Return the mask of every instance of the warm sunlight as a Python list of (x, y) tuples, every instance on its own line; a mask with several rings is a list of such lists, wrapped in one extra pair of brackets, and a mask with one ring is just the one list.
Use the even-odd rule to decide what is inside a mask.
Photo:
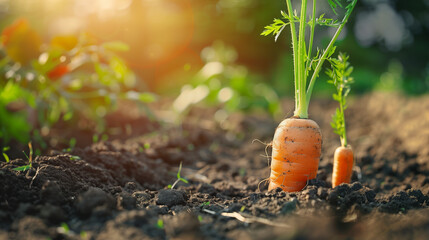
[(25, 15), (37, 28), (41, 28), (50, 36), (61, 34), (73, 34), (81, 32), (89, 32), (101, 41), (107, 41), (118, 40), (122, 41), (130, 46), (130, 51), (124, 56), (133, 68), (151, 68), (161, 63), (172, 59), (183, 53), (192, 39), (194, 26), (193, 13), (189, 0), (143, 0), (139, 1), (127, 0), (96, 0), (92, 1), (82, 0), (1, 0), (0, 5), (7, 5), (10, 12), (15, 15)]
[(0, 239), (126, 240), (131, 239), (390, 239), (429, 239), (429, 35), (428, 0), (49, 0), (0, 0)]

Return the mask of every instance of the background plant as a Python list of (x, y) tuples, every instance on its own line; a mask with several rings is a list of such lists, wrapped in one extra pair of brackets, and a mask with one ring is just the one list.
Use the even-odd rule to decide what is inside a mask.
[(273, 115), (279, 114), (280, 105), (278, 95), (269, 85), (264, 83), (258, 76), (252, 75), (246, 67), (236, 63), (237, 59), (237, 53), (232, 47), (228, 46), (222, 42), (218, 41), (211, 46), (204, 49), (201, 54), (202, 58), (205, 63), (198, 73), (193, 78), (191, 83), (187, 84), (182, 87), (180, 95), (176, 98), (173, 104), (174, 109), (179, 112), (185, 112), (191, 105), (202, 102), (211, 105), (220, 106), (225, 111), (225, 115), (235, 111), (247, 111), (257, 109), (266, 109)]
[[(101, 133), (105, 127), (104, 116), (115, 109), (119, 100), (124, 99), (135, 101), (141, 104), (155, 100), (155, 96), (147, 92), (142, 92), (137, 89), (137, 77), (127, 66), (126, 62), (116, 53), (128, 50), (128, 46), (120, 42), (101, 42), (86, 32), (79, 35), (62, 35), (53, 37), (49, 43), (43, 43), (37, 32), (31, 28), (27, 20), (21, 18), (2, 31), (2, 51), (3, 57), (0, 63), (1, 74), (0, 79), (0, 120), (2, 128), (0, 137), (4, 145), (12, 139), (25, 143), (29, 141), (32, 129), (47, 129), (59, 121), (77, 121), (82, 118), (94, 121), (96, 132)], [(40, 134), (38, 130), (32, 133)]]

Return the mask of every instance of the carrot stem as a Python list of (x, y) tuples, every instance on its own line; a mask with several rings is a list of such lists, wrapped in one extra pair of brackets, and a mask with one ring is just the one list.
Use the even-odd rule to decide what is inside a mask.
[(311, 24), (310, 38), (308, 46), (310, 46), (309, 47), (307, 55), (306, 74), (305, 77), (307, 79), (310, 66), (311, 60), (311, 55), (313, 43), (315, 27), (316, 23), (316, 0), (313, 0), (313, 10)]
[[(290, 16), (290, 25), (292, 41), (293, 54), (294, 70), (294, 90), (295, 97), (299, 88), (298, 83), (298, 79), (297, 75), (298, 71), (298, 63), (297, 48), (298, 46), (295, 25), (294, 14), (292, 8), (291, 0), (286, 0), (287, 7), (289, 16)], [(298, 107), (298, 102), (296, 96), (295, 98), (295, 109), (299, 108)]]
[[(342, 130), (343, 128), (342, 136), (340, 136), (341, 146), (346, 147), (347, 147), (347, 143), (346, 128), (344, 112), (344, 108), (345, 102), (344, 104), (344, 99), (345, 98), (341, 97), (340, 104), (340, 109), (342, 120)], [(343, 87), (341, 87), (340, 94), (341, 94), (340, 96), (344, 95), (343, 94)]]
[(305, 70), (306, 63), (305, 65), (306, 60), (305, 41), (305, 28), (307, 23), (306, 20), (307, 0), (302, 0), (301, 10), (300, 17), (299, 34), (298, 45), (298, 84), (299, 88), (297, 92), (298, 96), (295, 97), (297, 102), (298, 102), (297, 107), (295, 110), (295, 116), (302, 118), (308, 118), (308, 104), (306, 104), (306, 93), (305, 91), (306, 87)]

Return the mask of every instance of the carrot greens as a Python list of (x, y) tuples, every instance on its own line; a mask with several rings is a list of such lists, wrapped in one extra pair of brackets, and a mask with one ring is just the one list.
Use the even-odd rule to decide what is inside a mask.
[(332, 69), (328, 69), (326, 72), (330, 79), (328, 82), (336, 87), (336, 93), (333, 94), (333, 99), (339, 103), (339, 108), (337, 108), (335, 113), (332, 119), (331, 125), (334, 130), (334, 132), (340, 136), (341, 144), (343, 147), (347, 147), (347, 143), (346, 128), (344, 112), (347, 107), (346, 98), (349, 93), (354, 79), (350, 76), (353, 70), (353, 68), (348, 61), (349, 56), (343, 53), (340, 53), (337, 59), (332, 58), (328, 61), (331, 63)]
[[(294, 10), (290, 0), (286, 0), (287, 9), (287, 13), (281, 11), (282, 19), (275, 19), (272, 24), (265, 27), (265, 30), (260, 34), (266, 36), (271, 34), (275, 35), (275, 41), (287, 25), (290, 25), (293, 54), (294, 70), (295, 102), (295, 109), (294, 116), (301, 118), (308, 118), (308, 107), (313, 88), (320, 71), (325, 60), (330, 58), (335, 50), (335, 43), (348, 20), (358, 0), (347, 0), (347, 5), (343, 8), (346, 10), (345, 15), (341, 21), (325, 18), (325, 13), (316, 18), (316, 12), (317, 0), (313, 0), (312, 9), (312, 13), (307, 23), (307, 6), (308, 0), (302, 0), (300, 15), (298, 16), (296, 10)], [(318, 50), (313, 55), (313, 48), (315, 28), (316, 25), (333, 27), (337, 29), (329, 43), (323, 51)], [(336, 9), (343, 6), (339, 0), (327, 0), (335, 14), (337, 14)], [(306, 39), (306, 32), (308, 26), (310, 29), (308, 45)], [(299, 30), (296, 29), (296, 24), (298, 24)]]

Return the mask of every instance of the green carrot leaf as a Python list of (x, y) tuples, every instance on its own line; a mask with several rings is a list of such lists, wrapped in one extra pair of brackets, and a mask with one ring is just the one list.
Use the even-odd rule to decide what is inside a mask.
[(341, 7), (342, 7), (342, 5), (339, 0), (328, 0), (328, 2), (331, 8), (336, 15), (337, 13), (336, 11), (337, 5)]
[(275, 39), (277, 39), (279, 35), (283, 30), (289, 23), (283, 21), (279, 19), (274, 19), (274, 22), (271, 24), (267, 26), (265, 26), (265, 30), (260, 35), (267, 36), (271, 34), (275, 35)]

